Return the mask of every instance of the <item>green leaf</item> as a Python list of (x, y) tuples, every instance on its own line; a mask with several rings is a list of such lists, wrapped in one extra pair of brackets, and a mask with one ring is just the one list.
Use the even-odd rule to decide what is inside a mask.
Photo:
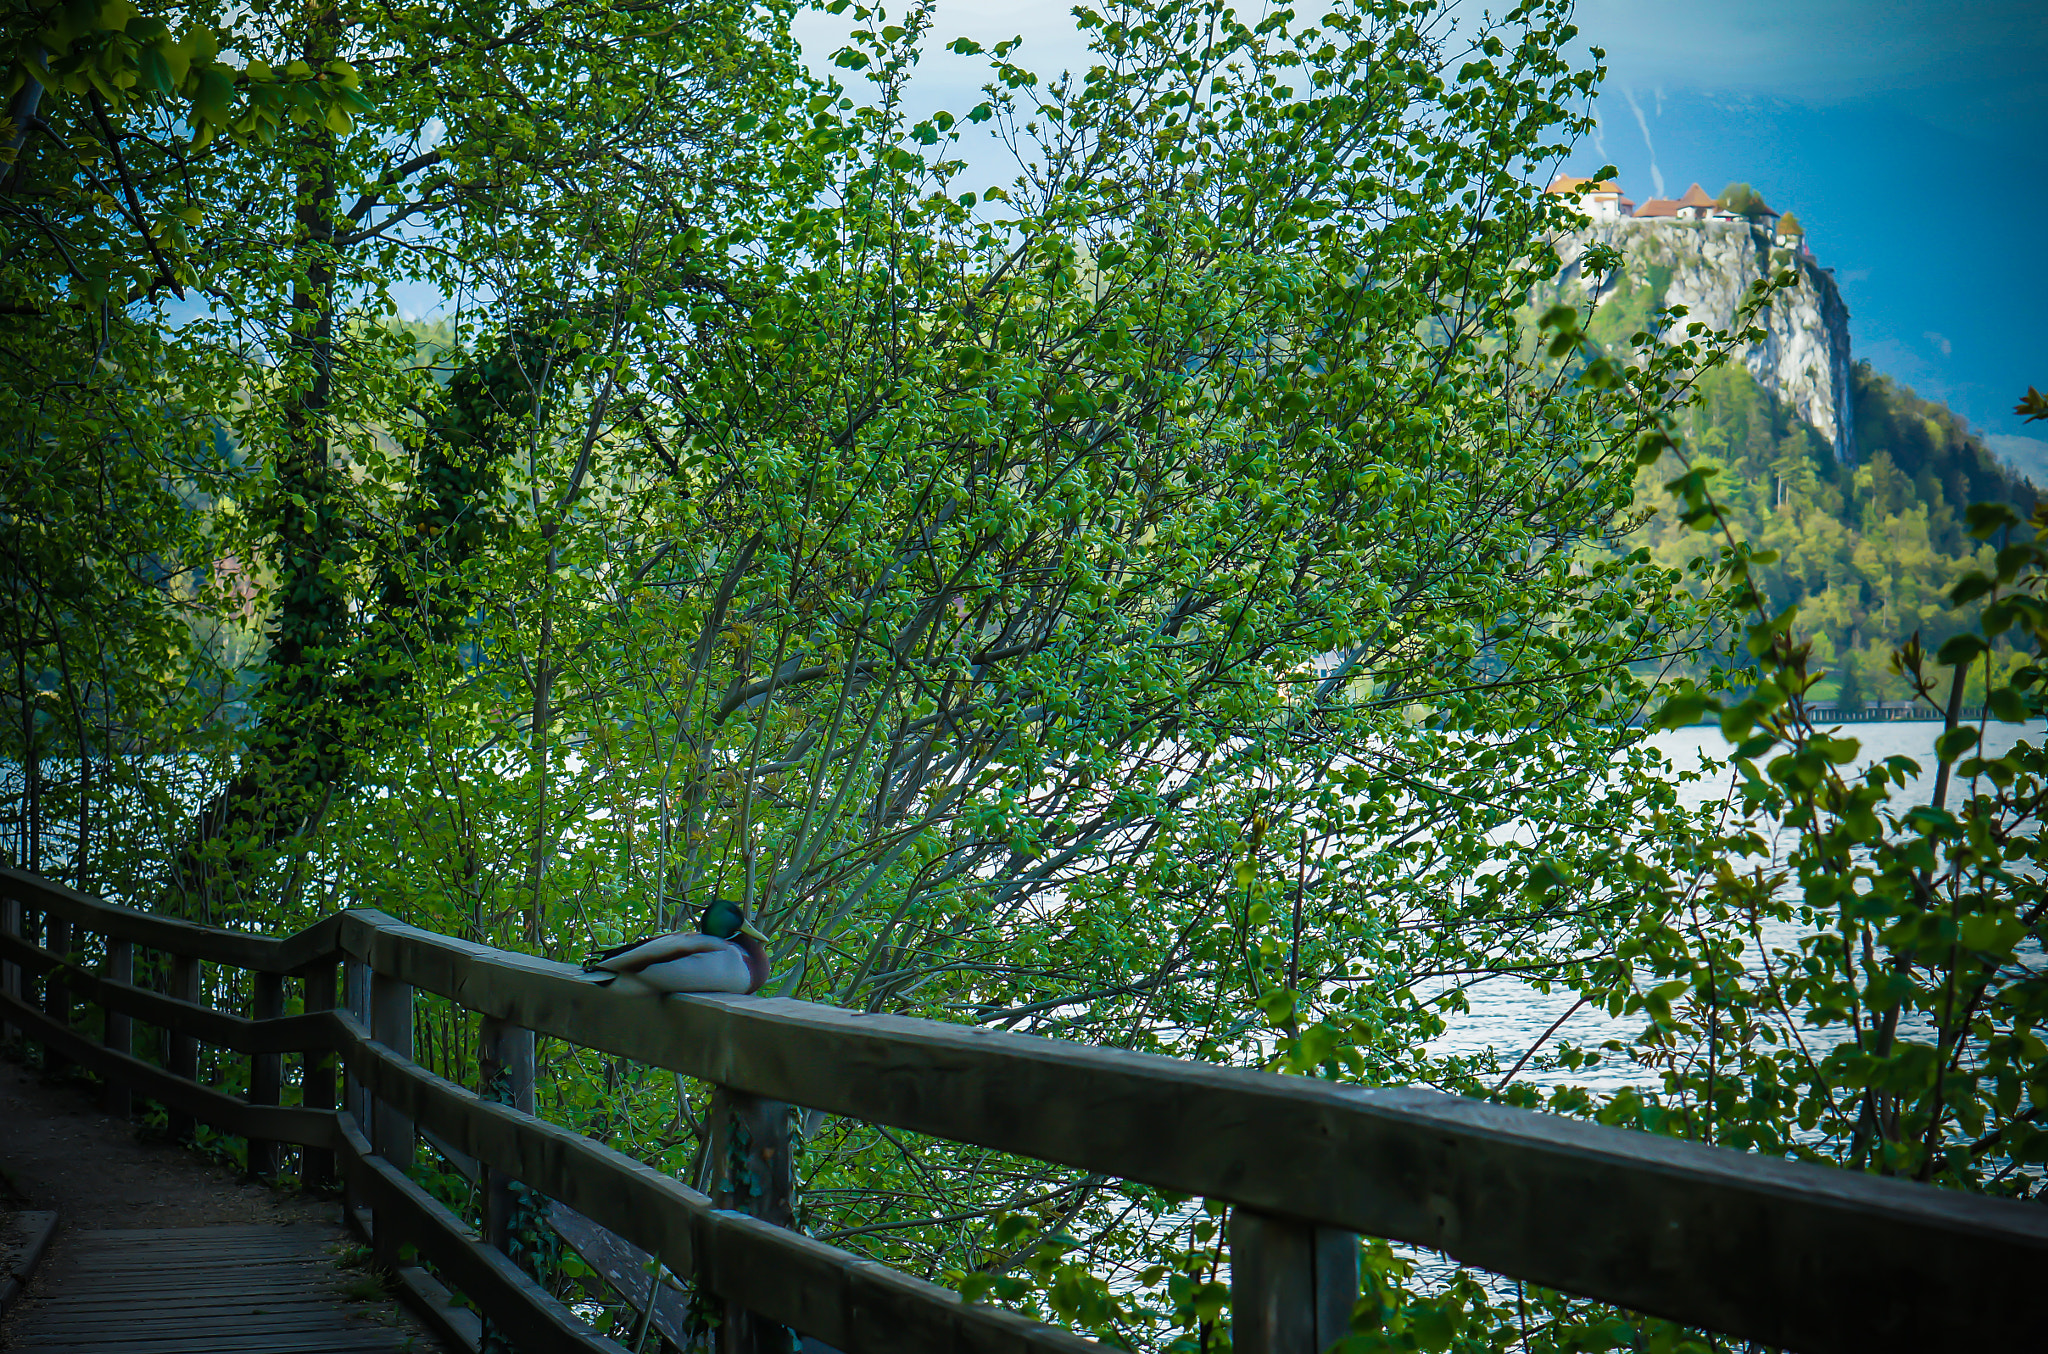
[(1995, 585), (1991, 579), (1980, 571), (1973, 570), (1965, 574), (1950, 591), (1950, 603), (1954, 606), (1962, 606), (1991, 592)]
[(1987, 707), (1993, 718), (2003, 722), (2023, 722), (2031, 718), (2032, 714), (2020, 692), (2010, 685), (2001, 685), (1991, 689), (1987, 697)]
[(1943, 762), (1951, 762), (1977, 743), (1979, 735), (1975, 728), (1964, 726), (1946, 731), (1936, 739), (1935, 748), (1938, 759)]
[(1949, 667), (1965, 667), (1991, 647), (1983, 638), (1975, 634), (1964, 633), (1953, 636), (1942, 644), (1937, 651), (1936, 658), (1939, 664)]
[(167, 97), (175, 93), (175, 82), (168, 63), (161, 52), (155, 46), (143, 46), (138, 55), (138, 82), (142, 88), (152, 93)]
[(1970, 534), (1977, 539), (1986, 539), (2002, 528), (2022, 526), (2022, 519), (2016, 509), (2008, 504), (2000, 502), (1982, 502), (1969, 505), (1964, 512), (1969, 525)]
[(1651, 728), (1662, 731), (1671, 730), (1700, 723), (1709, 710), (1718, 710), (1719, 704), (1703, 692), (1688, 686), (1666, 700), (1650, 721)]

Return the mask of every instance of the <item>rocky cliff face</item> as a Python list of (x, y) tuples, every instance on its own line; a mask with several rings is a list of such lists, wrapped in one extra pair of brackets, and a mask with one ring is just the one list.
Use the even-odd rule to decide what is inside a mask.
[[(1661, 306), (1684, 305), (1689, 313), (1676, 329), (1698, 319), (1717, 329), (1730, 327), (1735, 309), (1754, 282), (1788, 266), (1798, 267), (1799, 285), (1778, 294), (1761, 322), (1767, 337), (1743, 352), (1743, 363), (1761, 386), (1795, 411), (1832, 445), (1838, 462), (1854, 461), (1848, 312), (1832, 275), (1809, 258), (1773, 244), (1769, 231), (1744, 222), (1624, 219), (1591, 224), (1555, 242), (1563, 267), (1557, 283), (1558, 299), (1582, 306), (1597, 285), (1594, 337), (1623, 339), (1645, 326), (1651, 313)], [(1587, 278), (1581, 264), (1591, 245), (1607, 245), (1622, 254), (1623, 266), (1604, 278)]]

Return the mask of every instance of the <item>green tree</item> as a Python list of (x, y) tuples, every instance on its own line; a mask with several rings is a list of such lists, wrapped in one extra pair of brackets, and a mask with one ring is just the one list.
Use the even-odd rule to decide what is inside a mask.
[[(645, 287), (646, 329), (598, 344), (621, 386), (565, 386), (519, 475), (559, 483), (587, 458), (586, 491), (557, 516), (522, 505), (494, 564), (473, 663), (422, 673), (430, 722), (310, 848), (308, 872), (325, 889), (494, 937), (511, 918), (539, 919), (533, 943), (562, 949), (677, 920), (711, 895), (749, 897), (776, 939), (773, 992), (1353, 1079), (1465, 1084), (1423, 1050), (1465, 977), (1613, 945), (1607, 915), (1488, 882), (1498, 834), (1542, 800), (1524, 849), (1574, 860), (1642, 803), (1609, 787), (1621, 719), (1647, 697), (1629, 665), (1669, 654), (1703, 619), (1670, 570), (1594, 548), (1628, 503), (1636, 414), (1517, 355), (1514, 303), (1542, 271), (1553, 211), (1499, 155), (1503, 136), (1540, 161), (1573, 126), (1562, 11), (1531, 5), (1458, 48), (1406, 7), (1343, 7), (1310, 25), (1243, 26), (1214, 5), (1168, 3), (1088, 17), (1097, 69), (1040, 81), (998, 46), (985, 102), (951, 114), (906, 109), (902, 92), (921, 28), (864, 11), (838, 66), (870, 82), (863, 101), (829, 86), (808, 93), (775, 198), (688, 246), (728, 261), (724, 288)], [(1141, 1341), (1196, 1327), (1208, 1300), (1175, 1297), (1203, 1247), (1149, 1191), (830, 1123), (807, 1139), (807, 1226), (887, 1259)], [(696, 1140), (673, 1130), (667, 1085), (585, 1068), (560, 1077), (563, 1113), (682, 1167)], [(1027, 152), (1021, 178), (992, 192), (961, 182), (954, 137), (986, 122)], [(1139, 1301), (1107, 1285), (1160, 1266)], [(1085, 1239), (1092, 1262), (1057, 1255), (1061, 1234)]]
[(1768, 209), (1761, 194), (1747, 182), (1730, 182), (1716, 198), (1717, 204), (1730, 212), (1756, 220), (1761, 220), (1767, 213)]
[[(426, 7), (315, 5), (260, 11), (165, 5), (146, 17), (115, 4), (10, 10), (13, 163), (4, 191), (20, 240), (7, 254), (5, 290), (20, 315), (21, 443), (101, 445), (95, 459), (32, 457), (28, 499), (61, 467), (91, 481), (115, 457), (139, 461), (142, 480), (186, 482), (193, 511), (150, 546), (172, 574), (202, 575), (227, 562), (264, 587), (266, 641), (241, 735), (221, 748), (235, 763), (198, 813), (137, 867), (210, 916), (262, 909), (247, 879), (289, 839), (304, 838), (393, 728), (387, 709), (408, 684), (389, 681), (391, 634), (476, 552), (520, 418), (540, 408), (549, 380), (580, 380), (565, 332), (615, 325), (643, 278), (631, 261), (648, 234), (730, 217), (760, 153), (732, 124), (788, 78), (791, 53), (780, 13), (708, 3), (651, 16), (598, 3), (451, 13)], [(408, 339), (381, 323), (396, 287), (427, 288), (455, 309), (476, 377), (437, 381)], [(135, 400), (176, 403), (190, 443), (234, 449), (227, 462), (175, 454), (162, 437), (90, 441), (113, 420), (139, 418)], [(446, 616), (408, 640), (450, 637)], [(175, 383), (138, 380), (144, 371), (175, 372)], [(83, 539), (52, 545), (66, 555), (92, 548)]]
[[(273, 925), (360, 900), (444, 931), (560, 954), (679, 919), (711, 896), (746, 897), (776, 939), (774, 992), (1356, 1081), (1478, 1089), (1498, 1068), (1427, 1052), (1467, 983), (1497, 972), (1580, 975), (1613, 958), (1637, 898), (1610, 885), (1644, 816), (1678, 812), (1627, 721), (1652, 698), (1638, 672), (1698, 648), (1716, 616), (1626, 533), (1638, 441), (1714, 342), (1583, 373), (1533, 354), (1516, 308), (1554, 264), (1546, 238), (1568, 219), (1526, 181), (1561, 158), (1598, 73), (1571, 69), (1565, 5), (1531, 2), (1462, 33), (1430, 6), (1369, 2), (1248, 25), (1209, 0), (1164, 0), (1080, 16), (1095, 46), (1088, 72), (1041, 80), (998, 44), (983, 100), (954, 113), (910, 109), (903, 92), (928, 20), (841, 6), (858, 26), (836, 62), (865, 93), (747, 65), (785, 48), (721, 10), (687, 33), (617, 10), (552, 7), (479, 21), (438, 11), (321, 11), (261, 30), (360, 67), (372, 107), (348, 132), (301, 127), (266, 160), (224, 166), (216, 315), (179, 329), (179, 372), (243, 458), (215, 490), (216, 545), (265, 560), (272, 637), (201, 814), (95, 880), (152, 899), (173, 870), (209, 907)], [(805, 1225), (818, 1234), (1136, 1344), (1200, 1341), (1217, 1323), (1216, 1225), (1145, 1189), (825, 1122), (806, 1135)], [(687, 1172), (702, 1135), (673, 1085), (552, 1051), (552, 1112), (668, 1168)], [(379, 304), (399, 279), (431, 281), (489, 318), (458, 333), (445, 389)], [(1016, 180), (963, 184), (959, 137), (986, 124), (1021, 151)], [(424, 1001), (428, 1063), (462, 1077), (465, 1038)]]

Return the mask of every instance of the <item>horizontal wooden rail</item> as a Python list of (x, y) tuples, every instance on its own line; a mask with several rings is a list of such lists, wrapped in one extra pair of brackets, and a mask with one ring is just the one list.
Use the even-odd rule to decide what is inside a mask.
[(135, 1057), (107, 1049), (9, 994), (0, 993), (0, 1019), (27, 1031), (31, 1037), (110, 1082), (117, 1082), (229, 1134), (330, 1148), (335, 1140), (335, 1112), (287, 1106), (256, 1105), (177, 1076)]
[(483, 1244), (457, 1216), (376, 1153), (353, 1121), (345, 1117), (337, 1120), (339, 1157), (350, 1184), (370, 1201), (379, 1228), (390, 1227), (400, 1232), (470, 1297), (505, 1326), (518, 1332), (517, 1343), (523, 1354), (618, 1354), (619, 1347), (572, 1314), (503, 1254)]
[(174, 1029), (213, 1045), (246, 1054), (266, 1054), (303, 1051), (333, 1051), (339, 1036), (331, 1021), (319, 1013), (254, 1020), (102, 977), (60, 959), (51, 952), (0, 933), (0, 956), (19, 964), (33, 977), (66, 967), (65, 981), (72, 995), (163, 1028)]
[(50, 880), (0, 866), (0, 886), (12, 887), (23, 900), (55, 917), (100, 934), (203, 961), (267, 973), (293, 974), (339, 955), (335, 937), (341, 917), (329, 917), (289, 937), (278, 938), (211, 927), (107, 903)]
[[(592, 1267), (604, 1284), (621, 1294), (636, 1312), (653, 1303), (652, 1326), (680, 1348), (689, 1344), (691, 1318), (685, 1293), (662, 1284), (656, 1274), (657, 1257), (555, 1198), (550, 1200), (546, 1216), (547, 1224)], [(485, 1181), (489, 1169), (481, 1162), (422, 1124), (421, 1140), (462, 1178), (474, 1186)]]
[(792, 1000), (648, 995), (597, 987), (572, 966), (490, 950), (358, 911), (343, 914), (342, 948), (418, 986), (510, 1023), (762, 1096), (1247, 1206), (1259, 1211), (1432, 1247), (1478, 1267), (1729, 1334), (1808, 1351), (1930, 1348), (1956, 1338), (1959, 1319), (1995, 1344), (2016, 1340), (2034, 1318), (2015, 1299), (2048, 1264), (2048, 1209), (1764, 1157), (1413, 1089), (1368, 1090), (964, 1026), (852, 1012)]
[[(2029, 1293), (2048, 1264), (2048, 1209), (1751, 1155), (1417, 1090), (1368, 1090), (937, 1022), (867, 1015), (788, 1000), (655, 996), (599, 987), (574, 967), (445, 938), (368, 910), (351, 910), (281, 941), (225, 934), (115, 908), (9, 870), (0, 885), (80, 927), (162, 949), (190, 941), (210, 957), (240, 953), (271, 973), (307, 972), (343, 959), (408, 1007), (413, 989), (437, 993), (495, 1022), (695, 1076), (725, 1088), (1241, 1205), (1246, 1243), (1306, 1274), (1287, 1254), (1323, 1254), (1351, 1231), (1438, 1248), (1468, 1264), (1719, 1332), (1817, 1354), (1952, 1347), (2023, 1348), (2038, 1334)], [(714, 1208), (702, 1194), (574, 1134), (432, 1076), (346, 1015), (299, 1017), (310, 1048), (320, 1021), (382, 1116), (401, 1154), (415, 1122), (458, 1150), (559, 1200), (745, 1308), (846, 1350), (1075, 1350), (1094, 1347), (777, 1227)], [(90, 1066), (129, 1066), (74, 1036), (51, 1047)], [(57, 1023), (16, 999), (3, 1014), (43, 1039)], [(351, 1183), (395, 1199), (375, 1168), (358, 1152)], [(77, 992), (129, 1001), (130, 985), (86, 982), (70, 969)], [(268, 1040), (280, 1020), (210, 1026)], [(24, 964), (53, 958), (33, 947), (13, 947)], [(411, 1204), (390, 1205), (424, 1227)]]
[[(494, 1165), (606, 1227), (681, 1272), (696, 1272), (716, 1292), (850, 1354), (937, 1353), (1082, 1354), (1100, 1349), (1095, 1343), (997, 1308), (967, 1304), (946, 1290), (785, 1229), (713, 1207), (707, 1195), (569, 1130), (477, 1096), (393, 1053), (350, 1017), (339, 1015), (352, 1036), (343, 1043), (347, 1065), (378, 1100), (390, 1104), (460, 1153)], [(924, 1313), (918, 1321), (896, 1325), (877, 1317), (914, 1306)]]

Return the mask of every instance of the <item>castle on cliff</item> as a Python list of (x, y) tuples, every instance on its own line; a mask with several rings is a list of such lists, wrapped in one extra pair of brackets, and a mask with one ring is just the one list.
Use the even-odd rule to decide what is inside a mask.
[[(1665, 342), (1684, 342), (1685, 327), (1664, 328), (1653, 318), (1667, 307), (1683, 307), (1689, 318), (1719, 332), (1732, 329), (1739, 317), (1760, 332), (1735, 350), (1740, 362), (1762, 389), (1811, 426), (1842, 464), (1854, 463), (1851, 350), (1848, 309), (1832, 274), (1815, 259), (1797, 219), (1770, 208), (1750, 185), (1732, 184), (1717, 199), (1694, 183), (1681, 198), (1633, 203), (1615, 181), (1560, 175), (1546, 189), (1577, 215), (1579, 224), (1552, 237), (1560, 269), (1554, 281), (1531, 295), (1538, 308), (1555, 303), (1613, 308), (1613, 323), (1623, 335), (1643, 328)], [(1747, 315), (1743, 310), (1757, 283), (1781, 277), (1789, 264), (1794, 281), (1776, 290), (1763, 314)], [(1589, 272), (1584, 260), (1595, 245), (1603, 250), (1601, 266)]]
[(1650, 198), (1639, 206), (1624, 195), (1616, 180), (1597, 181), (1583, 177), (1560, 173), (1545, 190), (1548, 195), (1572, 200), (1584, 215), (1596, 222), (1635, 220), (1745, 221), (1771, 231), (1775, 243), (1802, 256), (1810, 256), (1803, 229), (1795, 216), (1774, 211), (1754, 192), (1739, 211), (1728, 201), (1725, 192), (1722, 198), (1710, 197), (1696, 181), (1680, 199)]

